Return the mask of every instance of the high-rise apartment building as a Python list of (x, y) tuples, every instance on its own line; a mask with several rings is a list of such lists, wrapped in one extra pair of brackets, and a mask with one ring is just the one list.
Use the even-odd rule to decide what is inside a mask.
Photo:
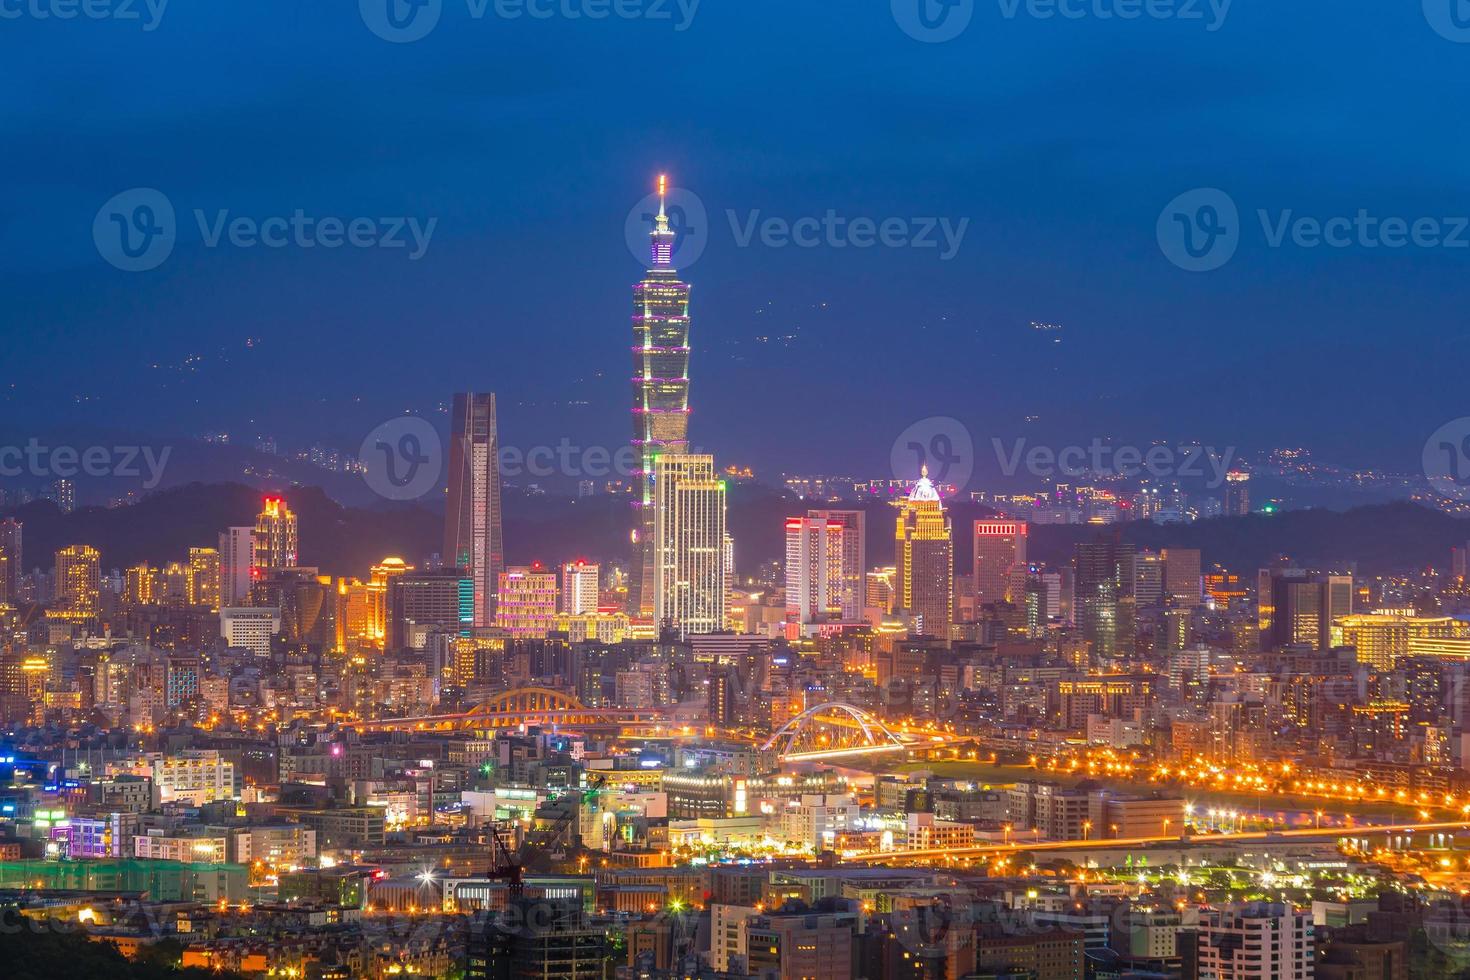
[(218, 590), (220, 607), (243, 606), (248, 602), (254, 561), (254, 527), (230, 527), (219, 536), (220, 574)]
[(252, 573), (254, 578), (266, 577), (273, 571), (298, 566), (298, 534), (297, 517), (289, 508), (285, 500), (278, 497), (270, 497), (265, 500), (262, 512), (258, 515), (253, 536), (254, 555)]
[(216, 611), (220, 605), (221, 557), (220, 552), (212, 548), (190, 548), (189, 554), (188, 572), (185, 601), (190, 605), (206, 606)]
[(19, 597), (19, 579), (24, 574), (23, 561), (23, 525), (11, 517), (0, 521), (0, 554), (5, 560), (0, 570), (0, 601), (17, 602)]
[(64, 613), (71, 618), (89, 618), (97, 614), (100, 589), (100, 557), (97, 549), (84, 545), (74, 545), (57, 551), (55, 559), (55, 580), (56, 596), (61, 602)]
[(395, 652), (415, 646), (415, 635), (436, 631), (467, 632), (473, 623), (473, 584), (464, 570), (452, 568), (418, 571), (410, 570), (388, 580), (386, 621), (387, 625), (386, 649)]
[(653, 615), (657, 622), (672, 624), (683, 635), (716, 632), (726, 629), (727, 591), (725, 556), (726, 486), (716, 473), (712, 455), (663, 454), (655, 460), (654, 540), (658, 574)]
[(976, 520), (973, 525), (974, 555), (973, 569), (977, 607), (989, 604), (1004, 602), (1020, 603), (1026, 577), (1028, 523), (1022, 521)]
[(633, 287), (633, 445), (640, 459), (634, 505), (637, 516), (632, 534), (633, 558), (630, 570), (628, 612), (634, 616), (656, 615), (656, 596), (659, 578), (655, 521), (657, 459), (664, 454), (681, 455), (688, 451), (690, 286), (681, 281), (671, 263), (678, 233), (670, 226), (663, 197), (667, 189), (666, 178), (659, 177), (660, 208), (651, 233), (651, 265), (644, 279)]
[(1243, 516), (1250, 514), (1250, 474), (1242, 470), (1231, 470), (1226, 473), (1223, 506), (1224, 516)]
[(500, 574), (497, 601), (497, 626), (515, 637), (543, 638), (553, 629), (557, 610), (557, 575), (536, 565), (535, 567), (511, 567)]
[(789, 621), (805, 624), (845, 619), (843, 604), (846, 586), (843, 561), (846, 550), (846, 529), (843, 524), (820, 518), (791, 518), (786, 521), (785, 546), (786, 613)]
[(1314, 974), (1315, 939), (1312, 912), (1279, 903), (1253, 902), (1201, 910), (1192, 956), (1186, 955), (1186, 976), (1194, 976), (1216, 980), (1309, 980)]
[(600, 565), (580, 561), (565, 564), (562, 570), (562, 612), (572, 615), (588, 614), (597, 612), (599, 604), (599, 585)]
[(1164, 548), (1162, 553), (1165, 595), (1177, 605), (1185, 607), (1193, 607), (1202, 604), (1202, 579), (1201, 554), (1198, 549)]
[(917, 632), (947, 640), (954, 619), (953, 548), (951, 519), (944, 509), (938, 491), (928, 477), (926, 465), (908, 498), (897, 503), (899, 514), (896, 522), (895, 541), (896, 545), (895, 610), (915, 616)]
[(845, 621), (861, 620), (865, 599), (866, 547), (865, 512), (858, 510), (813, 509), (807, 512), (807, 518), (839, 524), (843, 529), (843, 541), (839, 574), (840, 581), (839, 594), (840, 616)]
[(454, 397), (449, 458), (447, 507), (443, 559), (447, 564), (467, 569), (474, 588), (473, 624), (478, 627), (494, 626), (496, 619), (496, 592), (504, 565), (499, 444), (494, 394), (458, 393)]

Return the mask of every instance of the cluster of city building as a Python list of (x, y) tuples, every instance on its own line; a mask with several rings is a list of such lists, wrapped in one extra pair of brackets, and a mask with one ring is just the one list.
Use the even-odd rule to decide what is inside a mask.
[[(454, 397), (443, 544), (435, 554), (385, 557), (361, 578), (323, 575), (303, 547), (298, 517), (284, 494), (165, 562), (106, 571), (99, 549), (79, 541), (28, 570), (21, 522), (0, 523), (0, 914), (137, 952), (158, 942), (178, 943), (181, 964), (258, 977), (711, 977), (1307, 980), (1449, 976), (1470, 966), (1464, 895), (1470, 888), (1470, 636), (1467, 544), (1446, 543), (1446, 567), (1396, 576), (1342, 568), (1223, 568), (1197, 549), (1136, 547), (1098, 510), (1067, 561), (1047, 563), (1031, 554), (1037, 501), (995, 501), (994, 513), (958, 530), (944, 490), (921, 471), (873, 527), (871, 509), (790, 495), (782, 562), (737, 576), (724, 471), (688, 447), (689, 290), (671, 266), (676, 236), (659, 212), (649, 273), (634, 289), (634, 444), (640, 455), (627, 555), (513, 566), (506, 561), (495, 396), (471, 392)], [(1227, 483), (1223, 512), (1249, 512), (1247, 478)], [(869, 533), (893, 536), (892, 565), (870, 565)]]

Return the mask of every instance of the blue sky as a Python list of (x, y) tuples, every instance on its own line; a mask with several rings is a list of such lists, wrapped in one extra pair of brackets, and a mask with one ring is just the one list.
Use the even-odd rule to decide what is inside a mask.
[[(1221, 22), (1200, 2), (1201, 19), (1100, 17), (1121, 0), (1089, 0), (1080, 18), (1041, 17), (1003, 1), (977, 2), (968, 29), (947, 43), (921, 43), (901, 31), (887, 1), (702, 0), (684, 31), (672, 0), (669, 19), (473, 18), (465, 0), (445, 0), (439, 26), (417, 43), (391, 44), (369, 31), (355, 2), (170, 2), (152, 31), (137, 21), (37, 18), (52, 0), (5, 0), (0, 39), (7, 82), (0, 103), (7, 194), (0, 208), (0, 311), (10, 372), (0, 411), (22, 427), (102, 423), (170, 433), (269, 431), (287, 439), (333, 438), (350, 447), (381, 420), (406, 410), (431, 416), (456, 388), (497, 390), (509, 441), (616, 445), (627, 437), (630, 287), (641, 269), (624, 244), (625, 217), (662, 169), (705, 204), (707, 247), (686, 275), (694, 285), (694, 440), (728, 460), (770, 469), (879, 471), (902, 428), (931, 414), (960, 417), (981, 442), (1020, 435), (1052, 441), (1191, 439), (1253, 447), (1305, 443), (1337, 458), (1414, 469), (1426, 435), (1465, 408), (1467, 248), (1270, 247), (1257, 215), (1434, 218), (1447, 233), (1470, 208), (1464, 114), (1470, 47), (1437, 34), (1419, 4), (1234, 1)], [(193, 212), (261, 220), (301, 210), (312, 217), (434, 220), (430, 247), (414, 262), (400, 249), (205, 246)], [(946, 262), (931, 249), (740, 246), (732, 223), (823, 216), (968, 222), (958, 253)], [(98, 255), (92, 222), (112, 195), (140, 186), (162, 190), (178, 214), (178, 243), (157, 269), (126, 273)], [(1161, 209), (1178, 194), (1200, 187), (1225, 190), (1241, 213), (1237, 253), (1214, 272), (1185, 272), (1166, 259), (1155, 232)]]

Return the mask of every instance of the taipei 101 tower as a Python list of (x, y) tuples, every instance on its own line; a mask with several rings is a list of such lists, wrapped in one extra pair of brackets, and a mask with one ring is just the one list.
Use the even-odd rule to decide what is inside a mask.
[(651, 236), (651, 264), (645, 278), (633, 287), (633, 444), (639, 460), (634, 506), (637, 517), (632, 534), (633, 554), (629, 577), (628, 613), (636, 618), (653, 616), (656, 581), (654, 554), (654, 475), (656, 458), (664, 453), (682, 454), (688, 452), (689, 330), (689, 285), (681, 281), (672, 263), (677, 234), (670, 226), (666, 210), (667, 178), (661, 175), (658, 180), (659, 210)]

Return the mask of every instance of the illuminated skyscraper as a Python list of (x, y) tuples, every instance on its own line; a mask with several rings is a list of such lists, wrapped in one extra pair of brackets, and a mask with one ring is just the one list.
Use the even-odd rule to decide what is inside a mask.
[(1250, 473), (1240, 470), (1229, 470), (1226, 475), (1223, 510), (1225, 516), (1243, 516), (1250, 513), (1250, 492), (1249, 487)]
[(494, 394), (459, 393), (455, 395), (449, 453), (448, 493), (443, 561), (468, 570), (474, 589), (473, 626), (486, 627), (496, 624), (496, 593), (504, 563), (498, 430)]
[(374, 644), (380, 649), (384, 648), (388, 635), (388, 598), (392, 580), (414, 571), (413, 566), (407, 565), (403, 559), (396, 557), (387, 557), (370, 569), (370, 580), (367, 587), (370, 621), (370, 631)]
[(1165, 594), (1179, 606), (1192, 607), (1200, 605), (1202, 601), (1202, 574), (1201, 553), (1198, 549), (1164, 548), (1163, 553)]
[(682, 454), (688, 451), (689, 331), (689, 285), (680, 281), (671, 261), (677, 233), (670, 227), (664, 204), (668, 179), (659, 177), (660, 210), (651, 235), (651, 265), (645, 278), (634, 287), (633, 340), (633, 445), (639, 456), (639, 484), (634, 504), (637, 515), (633, 532), (633, 558), (630, 570), (628, 612), (635, 616), (655, 615), (656, 572), (654, 515), (656, 459), (663, 454)]
[(1023, 521), (976, 520), (973, 525), (974, 539), (974, 576), (977, 607), (993, 603), (1010, 602), (1020, 605), (1024, 594), (1027, 556), (1028, 524)]
[(0, 553), (6, 560), (0, 572), (4, 579), (0, 583), (0, 601), (18, 602), (19, 593), (19, 580), (23, 572), (23, 525), (11, 517), (0, 522)]
[(577, 615), (597, 612), (599, 603), (599, 565), (587, 563), (581, 560), (565, 564), (562, 570), (562, 611), (568, 614)]
[(253, 537), (254, 552), (253, 575), (256, 579), (267, 577), (276, 570), (298, 566), (298, 535), (297, 518), (282, 498), (272, 497), (265, 500), (262, 512), (258, 515)]
[(654, 541), (658, 572), (654, 597), (654, 617), (659, 623), (670, 622), (684, 635), (715, 632), (726, 629), (727, 590), (725, 556), (726, 487), (717, 476), (712, 455), (663, 454), (655, 459)]
[(221, 555), (216, 549), (206, 548), (190, 548), (189, 553), (189, 560), (185, 599), (188, 605), (203, 605), (215, 610), (219, 608), (219, 590), (221, 575)]
[(895, 609), (922, 617), (921, 632), (926, 635), (948, 640), (953, 620), (953, 554), (952, 527), (949, 515), (945, 513), (940, 497), (924, 466), (919, 480), (906, 500), (898, 502), (899, 514), (896, 525)]
[(220, 607), (239, 607), (248, 604), (251, 582), (251, 571), (254, 560), (254, 527), (231, 527), (219, 536), (220, 573), (219, 592)]
[(866, 550), (865, 513), (859, 510), (840, 510), (814, 509), (807, 512), (807, 517), (841, 525), (844, 529), (840, 573), (841, 578), (839, 601), (842, 619), (846, 621), (861, 620), (865, 597)]
[(842, 580), (845, 527), (840, 523), (819, 518), (791, 518), (786, 521), (786, 552), (785, 565), (786, 609), (788, 621), (805, 624), (842, 619)]
[(1135, 545), (1123, 543), (1115, 536), (1076, 545), (1074, 590), (1076, 623), (1083, 638), (1090, 643), (1095, 658), (1106, 659), (1125, 653), (1132, 648), (1134, 621), (1131, 614), (1135, 606), (1134, 591)]
[(97, 614), (100, 585), (100, 557), (97, 549), (84, 545), (72, 545), (57, 552), (55, 562), (55, 577), (56, 593), (65, 614), (72, 618), (89, 618)]
[(545, 637), (554, 626), (557, 606), (557, 574), (538, 565), (531, 567), (512, 567), (500, 574), (498, 586), (497, 626), (515, 637), (530, 638)]
[(1274, 648), (1292, 645), (1307, 645), (1326, 651), (1334, 645), (1334, 626), (1339, 618), (1353, 614), (1353, 578), (1349, 575), (1311, 575), (1301, 568), (1260, 569), (1257, 582), (1258, 620), (1263, 648)]

